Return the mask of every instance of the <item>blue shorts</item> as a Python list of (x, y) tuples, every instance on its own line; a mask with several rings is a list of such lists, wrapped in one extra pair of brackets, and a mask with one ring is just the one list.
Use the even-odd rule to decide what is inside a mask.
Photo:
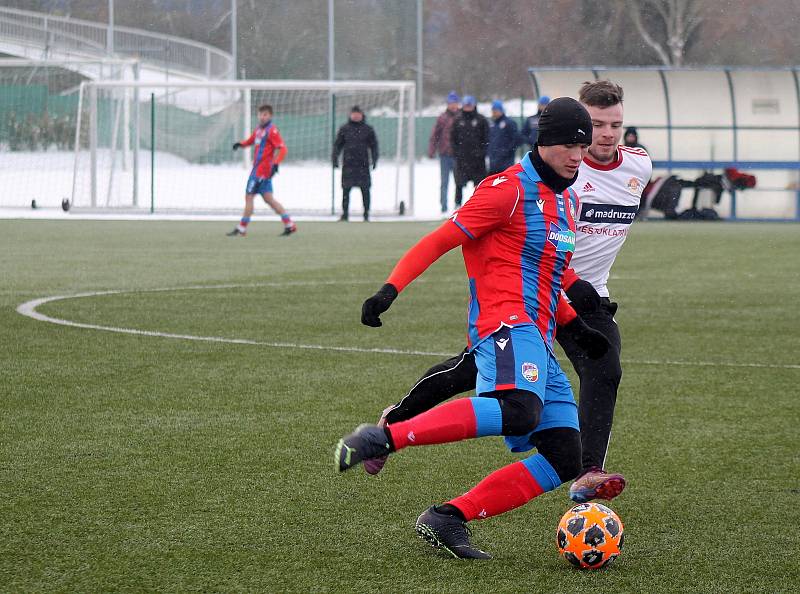
[(251, 174), (247, 181), (246, 192), (248, 194), (257, 194), (272, 193), (273, 190), (271, 178), (259, 178), (252, 174)]
[(532, 433), (556, 427), (579, 428), (577, 407), (569, 381), (552, 352), (545, 344), (536, 325), (523, 325), (512, 327), (504, 326), (475, 346), (473, 350), (478, 371), (476, 390), (477, 396), (498, 390), (519, 389), (533, 392), (542, 402), (543, 408), (539, 424), (527, 435), (505, 437), (506, 443), (511, 450), (517, 452), (533, 449), (530, 439)]

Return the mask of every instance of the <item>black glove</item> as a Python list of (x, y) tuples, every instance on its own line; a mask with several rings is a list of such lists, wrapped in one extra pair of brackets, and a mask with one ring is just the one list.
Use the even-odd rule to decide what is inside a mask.
[(240, 148), (242, 148), (242, 143), (238, 142), (237, 142), (233, 144), (232, 149), (234, 151)]
[(337, 159), (333, 159), (332, 162), (333, 169), (338, 168), (338, 161)]
[(279, 164), (276, 163), (272, 165), (271, 172), (271, 177), (278, 173), (279, 169)]
[(377, 165), (377, 160), (373, 162), (372, 170), (376, 169)]
[(591, 283), (585, 280), (579, 279), (572, 284), (565, 292), (570, 301), (570, 303), (577, 313), (581, 315), (599, 310), (602, 302), (601, 298)]
[(382, 323), (379, 317), (383, 312), (387, 311), (398, 295), (398, 292), (394, 285), (388, 283), (383, 285), (379, 291), (373, 296), (369, 298), (363, 303), (361, 320), (362, 324), (372, 327), (381, 327)]
[(604, 356), (608, 351), (610, 347), (610, 343), (604, 334), (590, 327), (578, 316), (567, 324), (558, 328), (558, 332), (568, 336), (583, 350), (587, 353), (588, 357), (592, 359), (598, 359)]

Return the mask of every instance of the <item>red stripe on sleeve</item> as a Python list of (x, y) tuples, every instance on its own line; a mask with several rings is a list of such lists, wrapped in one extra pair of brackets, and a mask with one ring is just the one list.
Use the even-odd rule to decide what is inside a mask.
[(248, 138), (241, 142), (240, 143), (241, 145), (246, 146), (250, 146), (254, 143), (256, 131), (254, 130)]
[(386, 282), (392, 284), (400, 292), (439, 258), (447, 252), (468, 240), (467, 235), (452, 221), (448, 220), (437, 229), (424, 237), (411, 248), (406, 253), (397, 263)]
[(558, 303), (556, 313), (556, 322), (557, 326), (564, 326), (576, 318), (577, 314), (573, 308), (564, 297), (563, 294), (559, 294)]
[(571, 268), (567, 268), (564, 272), (562, 278), (562, 289), (566, 291), (578, 280), (580, 280), (580, 278), (575, 271)]

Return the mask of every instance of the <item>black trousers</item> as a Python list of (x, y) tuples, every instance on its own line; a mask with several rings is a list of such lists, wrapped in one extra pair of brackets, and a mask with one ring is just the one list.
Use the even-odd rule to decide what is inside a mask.
[[(580, 378), (579, 401), (578, 405), (581, 430), (582, 468), (586, 469), (594, 466), (603, 467), (609, 442), (618, 388), (622, 374), (620, 361), (621, 339), (618, 327), (613, 318), (618, 305), (604, 298), (600, 310), (582, 316), (587, 325), (605, 334), (612, 346), (604, 357), (595, 360), (589, 359), (585, 352), (566, 337), (557, 338)], [(408, 419), (430, 409), (456, 395), (475, 389), (477, 372), (474, 356), (466, 351), (433, 366), (421, 377), (404, 397), (387, 412), (386, 420), (389, 424)]]
[(370, 186), (352, 186), (352, 187), (343, 187), (343, 197), (342, 201), (343, 215), (348, 218), (349, 214), (350, 192), (353, 187), (359, 187), (362, 195), (364, 218), (366, 219), (369, 213), (371, 197), (370, 194)]
[(581, 430), (582, 454), (582, 465), (584, 469), (592, 467), (604, 467), (612, 426), (618, 388), (621, 380), (622, 372), (620, 360), (621, 346), (621, 338), (618, 327), (613, 318), (618, 305), (605, 298), (599, 310), (581, 316), (588, 326), (603, 333), (609, 340), (611, 347), (605, 356), (592, 360), (568, 336), (556, 334), (557, 339), (574, 368), (579, 378), (579, 419)]
[(455, 203), (456, 207), (460, 207), (463, 200), (463, 190), (467, 183), (471, 181), (476, 188), (486, 176), (486, 171), (485, 160), (464, 161), (457, 158), (455, 160), (454, 178), (455, 182)]

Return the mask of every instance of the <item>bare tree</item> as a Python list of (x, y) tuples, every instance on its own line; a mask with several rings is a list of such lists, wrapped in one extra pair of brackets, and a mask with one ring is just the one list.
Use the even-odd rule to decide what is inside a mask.
[(647, 45), (653, 50), (664, 65), (682, 66), (688, 46), (694, 34), (703, 21), (704, 0), (625, 0), (628, 12), (639, 34)]

